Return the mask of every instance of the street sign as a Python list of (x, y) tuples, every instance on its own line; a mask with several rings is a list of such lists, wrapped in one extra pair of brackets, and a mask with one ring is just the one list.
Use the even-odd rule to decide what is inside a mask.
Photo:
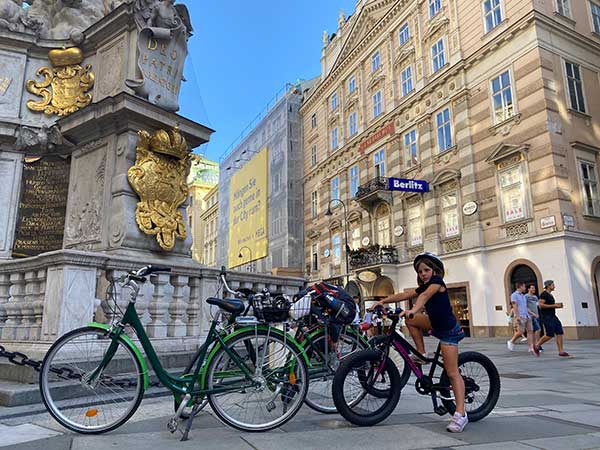
[(388, 178), (388, 190), (396, 191), (415, 192), (429, 192), (429, 183), (423, 180), (418, 180), (398, 178)]

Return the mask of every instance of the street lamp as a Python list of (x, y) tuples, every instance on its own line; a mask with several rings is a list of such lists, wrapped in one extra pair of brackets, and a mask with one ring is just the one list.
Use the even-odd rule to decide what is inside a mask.
[(336, 201), (342, 204), (344, 215), (344, 237), (345, 241), (346, 271), (346, 286), (349, 282), (349, 274), (350, 270), (349, 257), (348, 234), (347, 225), (347, 211), (345, 203), (339, 198), (335, 198), (328, 201), (327, 210), (325, 213), (326, 216), (332, 216), (333, 214), (331, 210), (331, 203)]
[(243, 258), (242, 251), (244, 249), (248, 250), (249, 255), (248, 260), (247, 262), (249, 263), (252, 259), (252, 252), (250, 248), (246, 246), (243, 246), (239, 249), (238, 258)]

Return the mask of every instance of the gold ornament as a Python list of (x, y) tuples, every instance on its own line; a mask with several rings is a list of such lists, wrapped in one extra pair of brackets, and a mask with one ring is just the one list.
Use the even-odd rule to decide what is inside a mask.
[(91, 64), (81, 68), (80, 64), (83, 60), (83, 54), (79, 48), (72, 47), (67, 49), (54, 49), (49, 52), (48, 57), (53, 66), (52, 68), (44, 67), (37, 70), (36, 76), (44, 76), (44, 81), (27, 80), (26, 87), (28, 91), (43, 98), (37, 102), (29, 100), (26, 107), (34, 111), (42, 111), (48, 115), (56, 114), (60, 116), (66, 116), (90, 104), (92, 100), (92, 93), (87, 93), (94, 85), (94, 75), (91, 71)]
[(191, 155), (186, 141), (177, 127), (169, 131), (159, 130), (152, 135), (144, 130), (138, 132), (140, 139), (137, 147), (136, 162), (128, 171), (128, 178), (129, 182), (142, 201), (137, 203), (136, 214), (136, 221), (140, 229), (146, 234), (155, 235), (160, 246), (166, 250), (171, 250), (174, 246), (176, 237), (184, 240), (187, 236), (182, 214), (178, 210), (179, 206), (186, 200), (189, 190), (186, 180), (189, 172)]

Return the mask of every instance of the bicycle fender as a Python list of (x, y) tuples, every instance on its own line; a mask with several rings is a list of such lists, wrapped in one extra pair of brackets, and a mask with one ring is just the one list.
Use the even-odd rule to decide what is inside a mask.
[[(144, 391), (148, 388), (149, 384), (149, 380), (148, 371), (147, 365), (142, 353), (130, 337), (123, 333), (119, 336), (124, 342), (132, 351), (140, 363), (142, 370), (144, 381)], [(108, 331), (110, 328), (110, 326), (106, 324), (91, 322), (87, 326)]]
[[(310, 367), (310, 363), (305, 350), (292, 336), (277, 328), (271, 327), (270, 332), (284, 338), (293, 345), (302, 356), (306, 363), (307, 367)], [(205, 386), (206, 371), (216, 353), (219, 349), (221, 345), (214, 345), (207, 357), (206, 361), (201, 370), (200, 375), (200, 386), (203, 387)], [(223, 340), (225, 344), (242, 333), (250, 330), (254, 331), (255, 329), (267, 331), (269, 327), (266, 325), (259, 325), (255, 327), (253, 326), (243, 327), (226, 336)]]

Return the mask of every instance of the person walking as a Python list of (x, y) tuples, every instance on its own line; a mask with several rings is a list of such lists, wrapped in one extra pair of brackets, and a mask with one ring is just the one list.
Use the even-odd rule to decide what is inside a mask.
[(545, 335), (538, 341), (537, 348), (556, 337), (556, 342), (560, 358), (572, 356), (564, 350), (564, 346), (563, 337), (564, 333), (561, 321), (559, 319), (556, 315), (556, 309), (560, 309), (563, 308), (563, 303), (557, 303), (552, 293), (555, 289), (555, 285), (553, 280), (546, 280), (544, 283), (544, 290), (540, 295), (538, 304), (541, 313), (541, 317), (545, 331)]
[[(529, 284), (527, 287), (527, 292), (525, 295), (527, 302), (527, 308), (531, 314), (532, 328), (534, 336), (534, 345), (538, 345), (540, 338), (540, 332), (541, 328), (540, 323), (538, 305), (538, 298), (535, 294), (536, 292), (536, 288), (535, 284)], [(543, 351), (540, 347), (539, 351)]]
[(510, 351), (514, 351), (514, 345), (518, 338), (522, 336), (527, 332), (527, 339), (529, 346), (529, 352), (539, 356), (539, 349), (534, 342), (534, 336), (531, 319), (532, 315), (528, 308), (525, 293), (525, 282), (517, 282), (516, 290), (511, 296), (511, 305), (513, 309), (515, 320), (518, 327), (513, 336), (507, 343), (507, 346)]

